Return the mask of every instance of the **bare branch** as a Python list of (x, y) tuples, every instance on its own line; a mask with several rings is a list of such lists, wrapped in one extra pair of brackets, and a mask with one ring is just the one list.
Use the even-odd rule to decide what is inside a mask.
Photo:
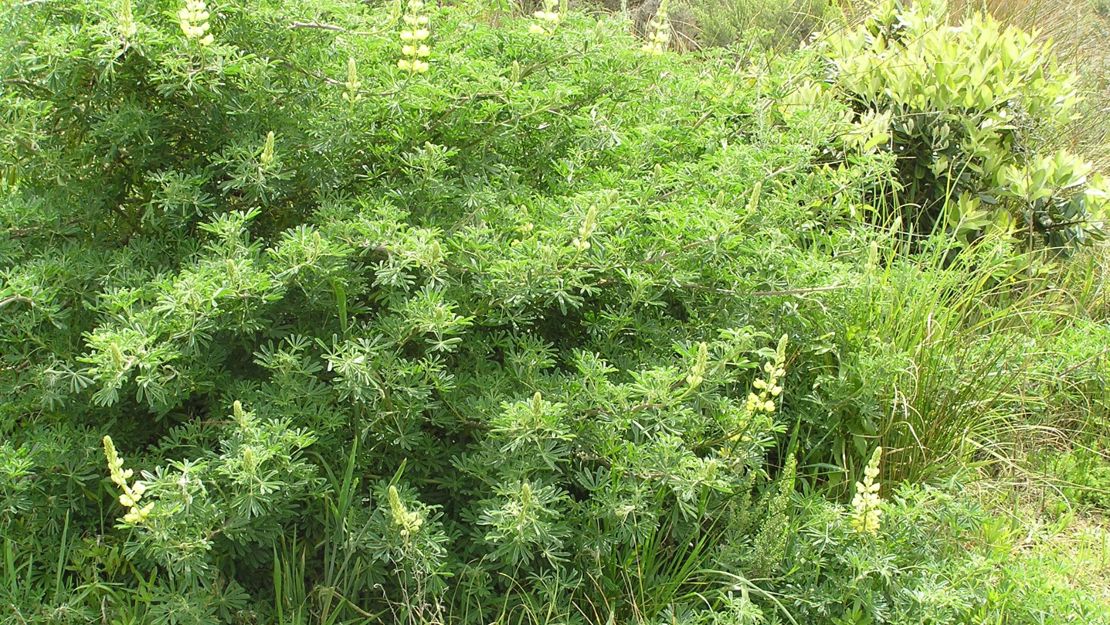
[(34, 307), (34, 302), (30, 299), (24, 296), (18, 295), (14, 295), (0, 301), (0, 308), (5, 308), (8, 304), (20, 302), (26, 303), (32, 307)]
[(296, 21), (289, 25), (291, 29), (309, 28), (316, 29), (320, 29), (338, 32), (347, 32), (347, 29), (339, 26), (324, 23), (314, 22), (296, 22)]

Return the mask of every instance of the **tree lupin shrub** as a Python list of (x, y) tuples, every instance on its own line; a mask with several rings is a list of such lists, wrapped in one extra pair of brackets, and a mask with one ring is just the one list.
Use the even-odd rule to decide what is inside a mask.
[[(619, 23), (569, 16), (542, 38), (530, 34), (527, 18), (490, 22), (482, 9), (422, 7), (420, 14), (342, 1), (62, 1), (11, 5), (3, 12), (1, 114), (4, 121), (0, 259), (0, 431), (4, 436), (0, 511), (7, 566), (1, 601), (27, 620), (172, 623), (358, 621), (384, 614), (415, 623), (449, 619), (480, 624), (540, 608), (569, 621), (653, 617), (665, 608), (741, 601), (723, 594), (736, 583), (707, 572), (763, 573), (779, 567), (796, 464), (779, 435), (793, 422), (788, 345), (778, 343), (781, 309), (752, 295), (827, 254), (819, 239), (797, 225), (833, 222), (856, 208), (886, 166), (865, 156), (838, 170), (818, 163), (844, 108), (784, 121), (769, 104), (791, 89), (785, 74), (739, 74), (726, 56), (690, 64), (669, 54), (645, 54)], [(430, 14), (436, 23), (435, 72), (398, 63), (400, 18)]]

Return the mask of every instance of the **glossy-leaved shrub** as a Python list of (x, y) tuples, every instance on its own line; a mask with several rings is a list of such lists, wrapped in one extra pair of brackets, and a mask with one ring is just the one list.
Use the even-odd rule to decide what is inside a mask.
[(899, 185), (877, 198), (879, 218), (897, 218), (908, 232), (924, 235), (939, 230), (967, 242), (989, 228), (1014, 232), (1055, 247), (1086, 242), (1104, 236), (1107, 202), (1106, 185), (1080, 157), (1063, 152), (1050, 157), (1038, 151), (1071, 118), (1078, 100), (1076, 77), (1057, 62), (1051, 42), (1039, 42), (1035, 35), (999, 23), (985, 13), (975, 13), (953, 26), (944, 0), (908, 3), (885, 0), (857, 27), (833, 30), (819, 37), (816, 47), (828, 63), (820, 96), (841, 98), (853, 108), (860, 124), (881, 126), (876, 146), (896, 156)]

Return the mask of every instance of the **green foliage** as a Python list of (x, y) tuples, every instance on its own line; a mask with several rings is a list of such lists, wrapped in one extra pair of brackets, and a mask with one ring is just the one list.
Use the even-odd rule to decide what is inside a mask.
[(688, 0), (699, 27), (699, 43), (710, 46), (727, 46), (739, 42), (758, 43), (761, 48), (780, 51), (789, 50), (802, 44), (808, 37), (821, 28), (832, 12), (833, 3), (826, 0), (778, 0), (770, 1), (748, 0)]
[(1046, 136), (1058, 131), (1070, 117), (1077, 101), (1076, 78), (1059, 69), (1050, 43), (1037, 43), (1032, 35), (1011, 27), (1003, 27), (988, 15), (975, 13), (958, 26), (948, 25), (946, 3), (938, 0), (905, 6), (897, 0), (882, 1), (871, 16), (858, 27), (834, 31), (821, 39), (818, 48), (828, 60), (831, 93), (848, 101), (864, 122), (880, 115), (885, 128), (880, 143), (898, 157), (899, 189), (887, 200), (893, 213), (910, 232), (929, 234), (937, 228), (969, 241), (987, 228), (1024, 232), (1057, 247), (1103, 236), (1107, 200), (1105, 182), (1097, 178), (1088, 181), (1089, 166), (1071, 154), (1041, 157), (1035, 151)]
[(1061, 504), (1074, 503), (1104, 511), (1110, 511), (1110, 460), (1106, 449), (1079, 446), (1063, 453), (1044, 454), (1041, 460), (1051, 479), (1058, 482), (1058, 487), (1064, 498)]
[[(790, 241), (793, 225), (827, 196), (835, 210), (862, 201), (863, 193), (833, 193), (843, 176), (809, 168), (818, 123), (782, 125), (765, 104), (784, 88), (785, 76), (737, 77), (725, 56), (689, 66), (669, 55), (646, 55), (618, 23), (567, 16), (551, 34), (529, 33), (527, 19), (493, 27), (468, 8), (428, 9), (435, 25), (427, 73), (398, 69), (400, 23), (393, 9), (343, 3), (193, 3), (183, 26), (176, 1), (156, 3), (31, 3), (5, 12), (3, 114), (15, 139), (5, 157), (3, 274), (3, 368), (4, 517), (15, 566), (121, 621), (166, 623), (303, 619), (358, 620), (383, 612), (413, 623), (448, 617), (477, 622), (551, 609), (576, 620), (593, 606), (644, 618), (730, 585), (707, 582), (706, 572), (726, 559), (723, 536), (755, 548), (740, 565), (765, 570), (779, 562), (795, 464), (777, 472), (767, 463), (785, 426), (786, 344), (768, 350), (776, 324), (760, 321), (744, 291), (755, 290), (803, 259)], [(47, 440), (62, 437), (74, 474), (37, 478), (52, 461)], [(37, 619), (58, 604), (13, 597), (23, 619)], [(766, 361), (772, 369), (752, 405), (753, 368)], [(114, 442), (107, 467), (97, 441), (108, 433)]]
[[(1075, 303), (1074, 321), (1038, 309), (1049, 271), (988, 238), (965, 250), (937, 242), (934, 264), (902, 255), (891, 237), (856, 220), (898, 165), (882, 144), (883, 114), (858, 119), (850, 106), (800, 83), (821, 61), (809, 50), (742, 70), (725, 50), (695, 57), (646, 53), (620, 20), (546, 9), (542, 32), (483, 6), (372, 5), (341, 0), (81, 1), (15, 3), (0, 13), (0, 114), (5, 126), (0, 163), (0, 524), (3, 542), (0, 622), (237, 623), (427, 623), (776, 622), (796, 611), (765, 586), (795, 579), (796, 488), (820, 486), (835, 497), (879, 438), (891, 477), (944, 474), (1003, 410), (1016, 406), (1013, 380), (1030, 366), (1014, 346), (1102, 322), (1097, 302)], [(1062, 194), (1084, 169), (1063, 156), (1043, 165)], [(1080, 366), (1072, 404), (1092, 395), (1098, 377)], [(1039, 178), (1024, 161), (1008, 163), (1011, 186)], [(1030, 201), (1067, 219), (1051, 194)]]
[[(1088, 592), (1095, 589), (1074, 578), (1068, 580), (1042, 544), (1052, 539), (1052, 530), (1026, 529), (950, 485), (945, 488), (906, 486), (898, 490), (884, 507), (884, 525), (878, 537), (865, 539), (851, 529), (846, 509), (815, 498), (804, 499), (799, 523), (793, 528), (793, 548), (788, 558), (794, 567), (784, 576), (782, 601), (798, 622), (846, 624), (911, 623), (1025, 623), (1108, 622), (1106, 603)], [(1088, 544), (1084, 552), (1072, 556), (1098, 568), (1098, 546)], [(1105, 527), (1096, 531), (1105, 539)]]

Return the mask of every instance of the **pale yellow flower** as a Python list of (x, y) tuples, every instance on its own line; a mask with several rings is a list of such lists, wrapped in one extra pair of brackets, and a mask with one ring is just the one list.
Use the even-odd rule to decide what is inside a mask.
[(134, 19), (131, 0), (123, 0), (118, 16), (118, 20), (120, 33), (124, 38), (129, 38), (134, 37), (137, 32), (138, 28)]
[(876, 480), (879, 474), (879, 464), (882, 451), (882, 447), (877, 447), (864, 471), (864, 481), (855, 483), (855, 494), (851, 503), (853, 510), (851, 525), (859, 533), (872, 535), (879, 532), (882, 512), (881, 508), (880, 485)]
[[(780, 339), (774, 362), (765, 362), (762, 368), (764, 376), (753, 381), (752, 386), (754, 390), (748, 395), (745, 405), (747, 411), (753, 413), (761, 412), (772, 413), (777, 409), (775, 401), (782, 393), (782, 388), (779, 384), (780, 379), (785, 375), (785, 357), (786, 335)], [(647, 44), (646, 49), (652, 44)], [(653, 47), (652, 51), (657, 51)]]
[(401, 18), (405, 26), (398, 34), (402, 42), (401, 52), (402, 58), (398, 60), (398, 68), (413, 73), (426, 73), (430, 67), (429, 63), (423, 59), (428, 58), (431, 54), (430, 46), (423, 42), (429, 39), (431, 33), (428, 27), (430, 20), (429, 16), (423, 13), (425, 4), (420, 0), (410, 0), (407, 5), (409, 10)]
[(561, 18), (560, 14), (555, 10), (559, 0), (545, 0), (543, 9), (538, 10), (533, 13), (533, 17), (539, 21), (531, 23), (529, 27), (529, 32), (535, 34), (552, 34), (556, 25), (558, 24)]
[(187, 0), (186, 5), (177, 12), (180, 28), (188, 39), (195, 39), (202, 45), (209, 45), (215, 40), (209, 31), (210, 26), (208, 21), (210, 16), (204, 0)]
[(110, 436), (105, 436), (102, 441), (108, 465), (110, 480), (120, 488), (122, 492), (118, 499), (121, 505), (129, 510), (122, 519), (127, 523), (136, 524), (144, 521), (153, 508), (153, 503), (142, 506), (138, 505), (146, 490), (146, 485), (140, 481), (136, 481), (133, 485), (128, 483), (133, 474), (132, 469), (122, 469), (123, 460), (119, 455)]

